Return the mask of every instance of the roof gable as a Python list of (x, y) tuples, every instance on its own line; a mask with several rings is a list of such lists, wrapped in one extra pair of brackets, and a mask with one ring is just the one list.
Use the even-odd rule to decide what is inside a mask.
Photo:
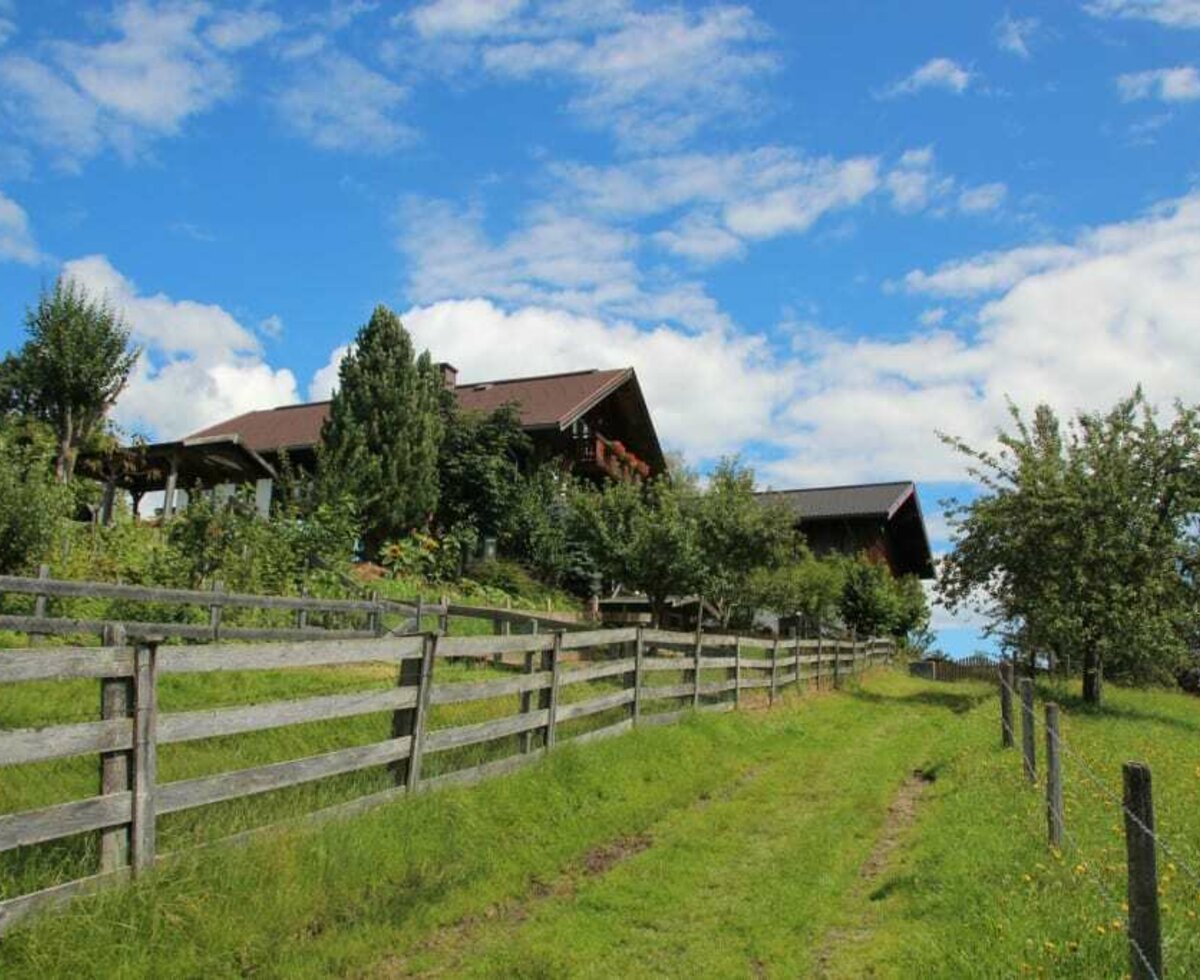
[(874, 517), (891, 518), (915, 489), (915, 485), (910, 481), (762, 492), (760, 497), (786, 504), (800, 520), (826, 519), (849, 517)]

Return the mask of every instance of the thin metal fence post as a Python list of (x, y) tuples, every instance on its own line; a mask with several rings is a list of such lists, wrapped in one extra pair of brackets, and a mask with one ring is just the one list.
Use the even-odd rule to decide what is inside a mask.
[(1029, 678), (1021, 678), (1020, 684), (1022, 727), (1023, 761), (1025, 774), (1030, 783), (1036, 783), (1036, 757), (1034, 701), (1034, 692), (1033, 681)]
[(1048, 702), (1045, 706), (1046, 749), (1046, 797), (1049, 844), (1055, 848), (1061, 848), (1064, 834), (1064, 809), (1061, 758), (1059, 741), (1060, 735), (1060, 716), (1059, 705)]
[(1142, 763), (1130, 762), (1123, 765), (1123, 804), (1128, 873), (1129, 936), (1131, 972), (1135, 980), (1157, 980), (1163, 976), (1163, 966), (1156, 853), (1155, 824), (1150, 767)]

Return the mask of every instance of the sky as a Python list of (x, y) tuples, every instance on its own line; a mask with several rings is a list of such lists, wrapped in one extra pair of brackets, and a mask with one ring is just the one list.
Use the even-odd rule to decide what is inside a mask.
[[(940, 430), (986, 446), (1006, 419), (1006, 404), (1049, 403), (1063, 413), (1106, 407), (1140, 382), (1155, 403), (1200, 399), (1200, 0), (859, 2), (661, 3), (630, 0), (499, 0), (215, 2), (0, 0), (0, 343), (20, 345), (26, 309), (58, 274), (69, 274), (122, 309), (143, 355), (114, 415), (125, 433), (172, 439), (239, 412), (328, 396), (343, 349), (378, 302), (399, 310), (417, 342), (471, 381), (595, 367), (635, 366), (663, 441), (701, 468), (736, 452), (773, 488), (915, 479), (936, 553), (950, 547), (940, 500), (972, 496), (962, 462), (936, 436)], [(988, 647), (975, 620), (934, 615), (942, 646), (955, 654)]]

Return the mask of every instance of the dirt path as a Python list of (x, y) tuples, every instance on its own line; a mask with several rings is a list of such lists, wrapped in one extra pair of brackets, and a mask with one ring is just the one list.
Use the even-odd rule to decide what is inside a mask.
[[(916, 818), (921, 798), (936, 777), (931, 773), (918, 768), (903, 782), (890, 803), (883, 827), (869, 856), (860, 869), (859, 900), (867, 896), (873, 883), (890, 869), (893, 854), (902, 842), (908, 829)], [(867, 912), (856, 925), (833, 927), (826, 933), (816, 960), (816, 977), (834, 977), (840, 952), (850, 946), (862, 943), (869, 939), (872, 931)]]

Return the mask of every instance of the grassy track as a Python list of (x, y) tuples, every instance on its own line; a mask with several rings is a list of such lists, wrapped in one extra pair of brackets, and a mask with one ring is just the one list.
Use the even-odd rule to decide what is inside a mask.
[[(788, 698), (774, 710), (712, 716), (557, 753), (539, 767), (479, 787), (420, 797), (341, 824), (288, 833), (238, 850), (217, 850), (168, 866), (142, 886), (83, 901), (0, 942), (0, 975), (9, 976), (407, 976), (1013, 976), (1023, 972), (1082, 977), (1123, 975), (1127, 966), (1120, 907), (1110, 908), (1088, 881), (1093, 870), (1119, 894), (1122, 868), (1117, 813), (1068, 770), (1069, 821), (1086, 854), (1054, 856), (1044, 848), (1040, 796), (1022, 783), (1018, 758), (996, 748), (994, 696), (985, 685), (935, 685), (883, 673), (855, 692)], [(1138, 756), (1153, 764), (1161, 829), (1193, 865), (1200, 864), (1200, 708), (1182, 696), (1112, 692), (1112, 712), (1091, 717), (1069, 703), (1066, 736), (1114, 786), (1120, 758)], [(1200, 973), (1200, 885), (1164, 867), (1168, 964), (1176, 977)], [(904, 820), (888, 808), (917, 767), (937, 775)]]

